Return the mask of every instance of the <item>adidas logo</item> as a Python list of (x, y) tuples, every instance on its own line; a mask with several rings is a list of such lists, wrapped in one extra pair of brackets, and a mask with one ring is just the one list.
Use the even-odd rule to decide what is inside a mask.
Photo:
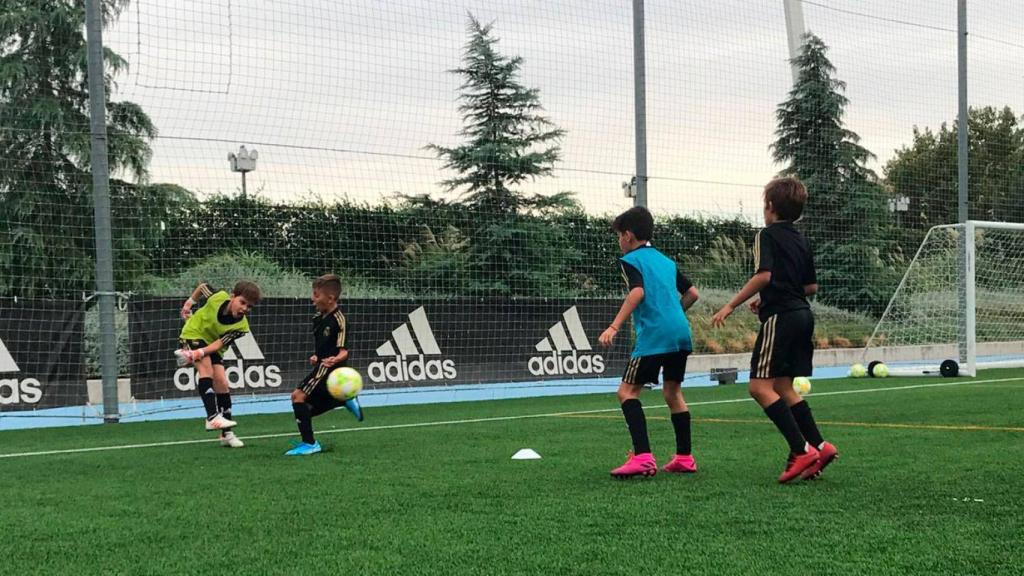
[(551, 326), (548, 331), (548, 336), (538, 342), (535, 346), (535, 351), (546, 354), (531, 357), (528, 362), (528, 370), (533, 376), (552, 375), (599, 374), (605, 371), (604, 359), (600, 354), (587, 353), (592, 350), (575, 305), (562, 313), (562, 320)]
[[(239, 358), (246, 360), (264, 360), (264, 354), (251, 332), (233, 342), (222, 356), (224, 360), (236, 360)], [(237, 357), (235, 352), (237, 349)]]
[(372, 382), (393, 382), (454, 379), (457, 375), (454, 360), (441, 358), (427, 359), (426, 356), (440, 356), (442, 353), (437, 343), (426, 315), (425, 310), (422, 306), (408, 314), (408, 320), (392, 331), (391, 338), (376, 349), (377, 357), (393, 358), (387, 361), (376, 361), (369, 364), (367, 372)]
[(19, 372), (20, 370), (3, 341), (0, 339), (0, 373)]
[[(264, 364), (265, 356), (251, 331), (232, 343), (222, 354), (226, 375), (230, 389), (252, 388), (257, 389), (279, 387), (282, 383), (281, 371), (279, 366), (271, 364)], [(197, 376), (194, 367), (178, 368), (174, 375), (174, 384), (180, 391), (195, 391)]]
[[(42, 399), (42, 384), (38, 379), (32, 378), (19, 379), (16, 377), (4, 378), (0, 375), (0, 405), (19, 404), (17, 403), (36, 404)], [(4, 343), (0, 339), (0, 374), (19, 373), (20, 369)]]

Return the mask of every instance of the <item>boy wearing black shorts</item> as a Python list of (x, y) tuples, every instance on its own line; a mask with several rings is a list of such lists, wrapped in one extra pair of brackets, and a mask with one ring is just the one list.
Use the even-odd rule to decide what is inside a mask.
[(764, 191), (764, 215), (766, 227), (759, 232), (754, 243), (755, 274), (735, 297), (712, 318), (712, 327), (720, 326), (734, 310), (756, 294), (761, 296), (750, 304), (750, 309), (759, 315), (761, 327), (752, 353), (749, 392), (789, 443), (790, 453), (785, 469), (778, 479), (780, 483), (815, 477), (839, 455), (835, 446), (823, 440), (807, 402), (793, 390), (792, 378), (812, 375), (814, 318), (807, 297), (816, 293), (818, 288), (812, 251), (806, 239), (792, 224), (801, 217), (808, 195), (806, 186), (793, 176), (770, 181)]
[(313, 332), (315, 343), (315, 353), (308, 360), (315, 367), (292, 392), (291, 399), (296, 422), (301, 438), (285, 455), (292, 456), (311, 455), (321, 452), (321, 446), (313, 435), (312, 418), (340, 406), (345, 406), (359, 421), (363, 421), (363, 414), (357, 397), (344, 402), (336, 399), (328, 392), (326, 381), (332, 369), (346, 365), (350, 353), (345, 347), (347, 332), (347, 321), (338, 306), (341, 290), (341, 279), (332, 273), (317, 278), (313, 283), (311, 300), (318, 313), (313, 317)]
[(676, 451), (672, 460), (663, 470), (676, 473), (696, 473), (696, 465), (691, 453), (690, 413), (681, 392), (687, 358), (692, 350), (691, 331), (685, 312), (698, 298), (698, 291), (679, 271), (675, 263), (651, 245), (654, 224), (652, 215), (645, 207), (635, 207), (616, 217), (612, 227), (617, 234), (622, 256), (620, 266), (629, 292), (615, 318), (598, 340), (603, 346), (610, 346), (623, 325), (631, 316), (636, 330), (636, 343), (618, 390), (618, 398), (632, 439), (633, 449), (625, 464), (611, 471), (613, 477), (653, 476), (658, 469), (650, 448), (645, 417), (639, 397), (644, 385), (658, 382), (659, 372), (663, 374), (663, 397), (671, 412), (671, 419), (676, 438)]

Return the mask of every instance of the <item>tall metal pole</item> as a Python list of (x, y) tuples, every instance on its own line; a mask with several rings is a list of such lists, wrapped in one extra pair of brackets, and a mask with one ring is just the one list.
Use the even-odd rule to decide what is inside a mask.
[(958, 44), (957, 48), (958, 64), (958, 101), (959, 105), (958, 122), (958, 222), (963, 223), (968, 219), (968, 202), (969, 196), (968, 181), (969, 127), (967, 89), (967, 31), (966, 0), (958, 0)]
[[(783, 0), (787, 32), (789, 55), (791, 60), (795, 59), (800, 53), (803, 41), (803, 36), (805, 32), (805, 25), (802, 8), (802, 4), (800, 0)], [(794, 85), (798, 78), (799, 71), (795, 64), (791, 64), (791, 71)]]
[(241, 174), (242, 184), (242, 199), (244, 200), (246, 197), (246, 172), (242, 170)]
[[(969, 142), (969, 120), (967, 94), (967, 33), (966, 0), (958, 0), (957, 50), (958, 66), (958, 222), (964, 224), (968, 221), (969, 181), (968, 164)], [(961, 367), (966, 363), (968, 372), (972, 372), (974, 367), (972, 348), (975, 307), (973, 286), (967, 284), (973, 282), (973, 255), (974, 239), (966, 237), (974, 234), (974, 227), (965, 225), (959, 242), (960, 254), (960, 265), (958, 269), (958, 301), (960, 305), (960, 322), (958, 328), (958, 345)]]
[(646, 94), (645, 43), (644, 0), (633, 0), (634, 75), (635, 125), (635, 138), (636, 186), (634, 202), (634, 206), (647, 206), (647, 148), (646, 125)]
[(108, 149), (105, 119), (105, 92), (102, 32), (103, 24), (100, 9), (100, 0), (86, 0), (87, 58), (90, 114), (91, 168), (93, 186), (96, 264), (97, 295), (100, 317), (101, 354), (100, 358), (102, 382), (104, 422), (115, 423), (119, 420), (117, 385), (118, 370), (116, 340), (110, 195), (109, 190)]

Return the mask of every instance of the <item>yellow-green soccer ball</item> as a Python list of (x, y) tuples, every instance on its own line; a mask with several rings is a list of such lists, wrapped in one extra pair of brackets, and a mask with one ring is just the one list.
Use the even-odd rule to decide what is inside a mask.
[(889, 375), (889, 371), (887, 367), (884, 363), (879, 363), (875, 365), (872, 371), (872, 375), (877, 378), (884, 378)]
[(849, 375), (854, 378), (861, 378), (867, 376), (867, 370), (863, 364), (858, 363), (851, 366), (850, 370)]
[(796, 392), (802, 396), (808, 394), (811, 390), (811, 383), (809, 379), (805, 377), (797, 377), (793, 379), (793, 387)]
[(355, 397), (361, 392), (363, 385), (362, 378), (358, 371), (352, 368), (347, 367), (343, 367), (334, 370), (327, 376), (327, 388), (330, 394), (339, 401), (346, 401)]

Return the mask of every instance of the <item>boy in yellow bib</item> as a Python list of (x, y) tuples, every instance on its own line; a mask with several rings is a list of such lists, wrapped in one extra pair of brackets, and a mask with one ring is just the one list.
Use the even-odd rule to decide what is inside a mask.
[[(174, 352), (178, 366), (194, 365), (199, 375), (197, 388), (207, 415), (205, 424), (206, 430), (221, 430), (220, 440), (223, 446), (238, 448), (245, 446), (231, 429), (238, 424), (231, 419), (231, 400), (228, 382), (220, 350), (250, 331), (246, 315), (261, 298), (260, 289), (254, 282), (244, 280), (237, 282), (231, 294), (224, 291), (215, 291), (205, 282), (198, 285), (181, 309), (181, 317), (186, 320), (179, 337), (179, 349)], [(194, 314), (193, 308), (201, 299), (206, 301)]]

